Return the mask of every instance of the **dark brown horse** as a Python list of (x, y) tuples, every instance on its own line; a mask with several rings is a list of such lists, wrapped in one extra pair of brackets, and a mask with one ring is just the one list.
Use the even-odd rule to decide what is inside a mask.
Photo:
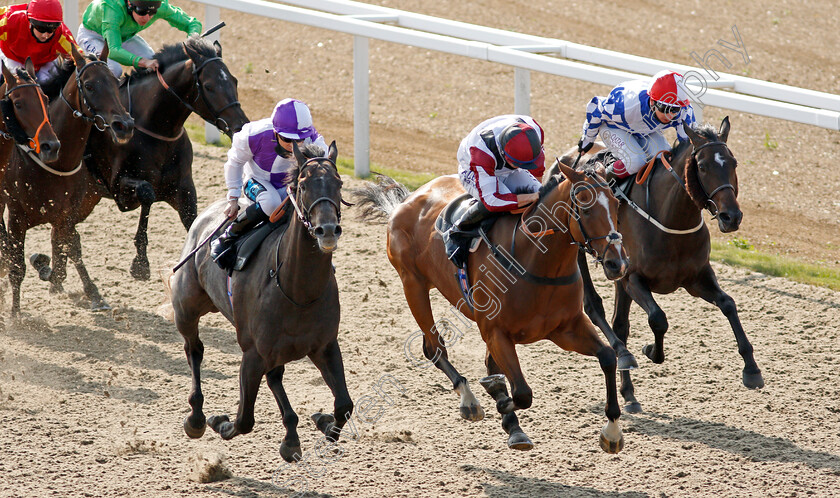
[[(455, 268), (447, 259), (442, 241), (435, 228), (435, 220), (450, 201), (465, 192), (457, 178), (445, 176), (431, 181), (406, 198), (404, 193), (396, 198), (403, 202), (395, 206), (386, 200), (396, 184), (371, 186), (359, 192), (361, 202), (388, 215), (387, 255), (401, 278), (408, 304), (424, 335), (423, 348), (425, 356), (447, 375), (461, 399), (460, 412), (463, 418), (473, 421), (483, 419), (484, 413), (468, 384), (449, 361), (444, 341), (432, 314), (429, 292), (434, 287), (468, 318), (476, 322), (487, 348), (486, 361), (488, 376), (480, 382), (496, 401), (503, 428), (509, 434), (508, 447), (522, 450), (530, 449), (534, 445), (519, 426), (515, 410), (529, 408), (532, 402), (532, 391), (525, 381), (515, 349), (516, 344), (527, 344), (546, 339), (566, 350), (597, 357), (605, 378), (607, 399), (605, 410), (608, 420), (600, 435), (601, 448), (613, 454), (623, 448), (623, 436), (617, 421), (620, 415), (616, 389), (616, 353), (599, 338), (595, 328), (582, 310), (583, 289), (576, 263), (576, 242), (592, 250), (603, 262), (605, 274), (612, 279), (622, 277), (628, 263), (616, 227), (617, 202), (602, 178), (592, 173), (583, 174), (561, 164), (560, 169), (566, 180), (555, 175), (542, 189), (533, 210), (522, 216), (501, 216), (488, 234), (499, 256), (484, 243), (468, 259), (468, 270), (472, 287), (469, 293), (471, 305), (467, 306), (454, 275)], [(504, 377), (510, 380), (511, 394), (507, 392)]]
[(96, 187), (85, 169), (80, 167), (86, 141), (93, 126), (109, 130), (114, 141), (126, 142), (133, 132), (133, 122), (120, 102), (117, 93), (117, 82), (104, 61), (107, 57), (107, 48), (98, 59), (95, 55), (81, 56), (74, 48), (75, 76), (68, 79), (58, 97), (53, 99), (49, 107), (50, 120), (62, 145), (58, 160), (48, 169), (19, 151), (12, 157), (4, 180), (0, 199), (9, 211), (8, 240), (2, 256), (10, 269), (9, 276), (13, 291), (12, 316), (16, 317), (20, 310), (20, 287), (25, 274), (24, 253), (25, 234), (28, 229), (47, 223), (51, 223), (54, 266), (52, 271), (44, 265), (39, 277), (51, 281), (51, 292), (60, 292), (66, 273), (67, 256), (73, 261), (83, 283), (85, 292), (94, 309), (107, 307), (86, 269), (82, 260), (80, 237), (74, 226), (89, 215), (95, 204), (89, 201), (88, 191)]
[[(650, 174), (647, 185), (635, 185), (629, 198), (653, 219), (648, 219), (623, 202), (619, 210), (619, 228), (630, 256), (630, 266), (625, 276), (615, 284), (615, 304), (612, 329), (607, 324), (601, 299), (593, 287), (582, 254), (580, 259), (586, 287), (585, 308), (590, 317), (612, 341), (626, 344), (629, 333), (629, 309), (633, 300), (645, 310), (656, 342), (643, 347), (644, 354), (656, 364), (665, 361), (663, 339), (668, 327), (667, 317), (654, 300), (652, 293), (669, 294), (681, 287), (691, 294), (717, 306), (729, 320), (744, 362), (743, 383), (748, 388), (761, 388), (765, 383), (753, 356), (753, 349), (741, 325), (734, 300), (721, 289), (709, 262), (710, 248), (709, 230), (703, 221), (702, 212), (706, 208), (716, 217), (719, 229), (724, 233), (738, 230), (743, 215), (737, 202), (738, 184), (736, 170), (737, 162), (726, 142), (730, 131), (729, 117), (723, 120), (718, 134), (709, 125), (686, 130), (690, 140), (676, 145), (670, 152), (670, 171), (657, 159), (656, 169)], [(621, 371), (621, 391), (627, 404), (624, 408), (629, 412), (641, 412), (641, 406), (636, 399), (629, 371)], [(570, 162), (571, 150), (563, 159)]]
[(41, 161), (52, 164), (58, 157), (60, 144), (50, 123), (47, 108), (48, 100), (35, 80), (31, 59), (27, 59), (25, 67), (12, 71), (2, 64), (3, 83), (0, 88), (3, 98), (0, 102), (0, 113), (2, 117), (0, 124), (0, 184), (5, 173), (6, 167), (16, 143), (35, 152)]
[(159, 71), (136, 71), (123, 80), (120, 89), (121, 100), (135, 120), (135, 134), (128, 144), (115, 144), (106, 132), (93, 131), (88, 142), (86, 165), (122, 212), (141, 208), (135, 243), (137, 253), (131, 265), (130, 274), (137, 279), (148, 279), (150, 274), (147, 252), (147, 229), (151, 204), (158, 201), (166, 202), (178, 212), (185, 229), (189, 229), (197, 214), (197, 202), (191, 167), (193, 156), (192, 145), (182, 126), (193, 111), (207, 121), (213, 123), (230, 137), (249, 121), (238, 101), (237, 82), (223, 61), (221, 46), (216, 42), (215, 46), (200, 37), (192, 37), (182, 43), (167, 46), (154, 56), (160, 65)]
[[(290, 174), (294, 181), (289, 190), (294, 208), (287, 230), (278, 229), (269, 234), (245, 268), (229, 276), (211, 260), (209, 243), (201, 246), (195, 256), (169, 278), (175, 323), (185, 342), (185, 350), (193, 381), (189, 401), (192, 411), (184, 421), (185, 432), (192, 438), (202, 437), (207, 423), (225, 439), (251, 432), (254, 424), (254, 404), (263, 375), (280, 408), (287, 432), (280, 449), (282, 457), (291, 463), (302, 456), (297, 430), (298, 418), (291, 406), (282, 383), (286, 363), (308, 356), (320, 371), (335, 398), (333, 415), (318, 413), (312, 416), (317, 428), (333, 441), (339, 438), (342, 428), (352, 413), (353, 404), (346, 387), (342, 358), (337, 338), (340, 315), (337, 284), (332, 266), (332, 256), (341, 233), (340, 221), (341, 181), (335, 165), (337, 153), (334, 141), (330, 146), (328, 157), (320, 157), (321, 149), (313, 146), (293, 150), (300, 167)], [(240, 399), (236, 421), (230, 422), (227, 415), (204, 418), (200, 370), (204, 347), (199, 337), (198, 320), (209, 312), (221, 312), (236, 328), (238, 342), (243, 352), (240, 370)], [(190, 229), (182, 253), (184, 259), (224, 221), (225, 201), (219, 201), (200, 214)]]

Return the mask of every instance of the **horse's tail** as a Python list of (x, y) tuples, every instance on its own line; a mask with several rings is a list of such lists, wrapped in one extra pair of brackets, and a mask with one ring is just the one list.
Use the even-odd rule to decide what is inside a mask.
[(358, 210), (358, 216), (362, 221), (384, 223), (397, 206), (403, 202), (411, 193), (406, 187), (386, 175), (376, 173), (378, 182), (365, 182), (363, 187), (351, 190)]
[(174, 308), (171, 302), (171, 279), (175, 275), (170, 266), (159, 268), (159, 275), (164, 286), (165, 294), (165, 300), (156, 310), (156, 314), (171, 322), (174, 322)]

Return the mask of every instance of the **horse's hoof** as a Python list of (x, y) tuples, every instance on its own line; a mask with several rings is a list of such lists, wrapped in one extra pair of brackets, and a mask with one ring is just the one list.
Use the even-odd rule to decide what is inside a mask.
[(617, 370), (620, 371), (627, 370), (631, 370), (639, 368), (638, 364), (633, 355), (628, 351), (617, 358)]
[(38, 253), (33, 253), (29, 259), (31, 264), (36, 271), (38, 271), (39, 278), (43, 281), (48, 281), (52, 273), (52, 270), (49, 265), (51, 260), (49, 255)]
[(137, 280), (150, 280), (150, 273), (149, 264), (147, 260), (140, 260), (135, 258), (132, 263), (130, 269), (130, 273), (133, 278)]
[(280, 448), (280, 452), (281, 456), (286, 462), (291, 463), (297, 462), (301, 460), (302, 455), (300, 446), (299, 442), (296, 444), (288, 444), (285, 439), (281, 444)]
[(764, 387), (764, 382), (763, 377), (760, 370), (754, 373), (749, 373), (745, 370), (743, 373), (743, 382), (744, 386), (750, 389), (760, 389)]
[(320, 432), (324, 433), (328, 440), (332, 438), (337, 439), (337, 434), (333, 434), (335, 427), (335, 419), (333, 415), (319, 412), (312, 415), (311, 418)]
[(460, 416), (466, 420), (475, 422), (479, 421), (483, 419), (485, 415), (483, 408), (478, 404), (472, 406), (460, 406)]
[(627, 413), (642, 413), (643, 411), (642, 407), (640, 403), (636, 401), (628, 403), (624, 406), (624, 412)]
[(228, 415), (213, 415), (206, 420), (206, 424), (210, 426), (215, 432), (220, 433), (220, 426), (224, 423), (230, 423)]
[(643, 347), (642, 351), (653, 363), (660, 364), (664, 362), (664, 354), (659, 355), (659, 358), (655, 353), (655, 344), (648, 344)]
[(505, 376), (502, 374), (493, 374), (485, 377), (479, 380), (479, 384), (495, 399), (496, 395), (506, 390)]
[(106, 301), (99, 299), (100, 300), (95, 300), (91, 302), (91, 311), (97, 312), (104, 311), (108, 311), (112, 309), (110, 305)]
[(516, 431), (511, 434), (508, 440), (508, 447), (512, 449), (524, 451), (530, 450), (534, 447), (533, 443), (524, 432), (520, 431)]
[(206, 428), (206, 421), (203, 420), (199, 427), (195, 427), (189, 423), (190, 416), (186, 416), (184, 420), (183, 424), (185, 432), (190, 438), (195, 439), (201, 438), (205, 432)]
[(606, 452), (612, 454), (616, 454), (620, 452), (624, 447), (624, 439), (623, 434), (619, 437), (618, 441), (610, 441), (605, 435), (603, 429), (600, 434), (599, 440), (601, 449)]

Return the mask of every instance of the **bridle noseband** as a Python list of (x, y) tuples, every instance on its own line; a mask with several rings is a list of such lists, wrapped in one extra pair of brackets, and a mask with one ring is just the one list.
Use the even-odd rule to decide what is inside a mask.
[[(226, 134), (230, 134), (231, 129), (228, 123), (221, 117), (221, 113), (231, 107), (237, 106), (241, 106), (240, 101), (237, 100), (229, 103), (218, 110), (214, 109), (207, 97), (201, 85), (200, 78), (201, 71), (211, 62), (217, 61), (225, 65), (221, 57), (216, 56), (205, 59), (199, 64), (193, 68), (192, 73), (195, 82), (195, 86), (197, 94), (193, 100), (194, 104), (200, 97), (213, 117), (213, 124)], [(191, 112), (195, 113), (200, 115), (193, 105), (187, 102), (172, 89), (170, 87), (163, 78), (162, 73), (158, 71), (157, 76), (163, 88), (176, 98), (179, 102)], [(185, 43), (183, 43), (184, 52), (189, 56)]]
[[(729, 188), (737, 197), (737, 192), (734, 186), (729, 183), (723, 184), (714, 189), (710, 194), (707, 192), (698, 172), (697, 176), (698, 184), (706, 198), (705, 205), (706, 209), (712, 214), (712, 219), (714, 219), (718, 216), (719, 210), (712, 197), (720, 191)], [(699, 165), (697, 157), (698, 152), (704, 148), (715, 145), (720, 145), (730, 152), (727, 143), (720, 141), (713, 141), (694, 148), (692, 155), (695, 162)]]
[[(103, 65), (107, 67), (106, 61), (96, 60), (87, 62), (82, 68), (76, 70), (76, 80), (78, 92), (78, 97), (81, 108), (83, 106), (90, 115), (88, 115), (78, 110), (69, 102), (64, 94), (63, 88), (60, 94), (61, 98), (72, 111), (74, 117), (82, 119), (90, 123), (100, 131), (104, 131), (110, 126), (107, 122), (104, 117), (94, 111), (92, 107), (87, 100), (83, 87), (81, 78), (84, 72), (90, 67), (97, 65)], [(110, 75), (110, 69), (108, 71)]]

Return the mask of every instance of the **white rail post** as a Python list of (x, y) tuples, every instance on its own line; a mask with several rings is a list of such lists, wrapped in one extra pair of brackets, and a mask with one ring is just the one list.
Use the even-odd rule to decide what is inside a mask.
[(79, 16), (79, 0), (64, 0), (63, 12), (64, 16), (64, 21), (67, 26), (75, 37), (80, 23)]
[[(204, 28), (208, 29), (214, 26), (220, 22), (220, 9), (214, 6), (206, 5), (205, 8), (205, 19)], [(208, 143), (217, 144), (221, 143), (221, 133), (215, 125), (205, 121), (205, 142)], [(219, 41), (220, 30), (206, 37), (210, 41)]]
[(356, 177), (364, 178), (370, 176), (370, 112), (369, 89), (369, 38), (360, 36), (354, 36), (354, 163), (354, 173)]
[(514, 74), (515, 98), (514, 110), (515, 114), (530, 115), (530, 70), (517, 67), (514, 67)]

